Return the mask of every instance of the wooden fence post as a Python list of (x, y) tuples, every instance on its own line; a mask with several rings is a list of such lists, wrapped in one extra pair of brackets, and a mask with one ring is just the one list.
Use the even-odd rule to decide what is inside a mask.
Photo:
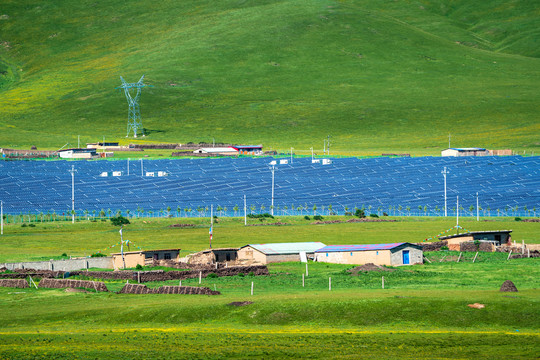
[(385, 287), (384, 276), (382, 276), (382, 289), (386, 288)]
[(457, 262), (458, 264), (460, 260), (462, 255), (462, 253), (461, 251), (457, 260)]
[(476, 252), (476, 254), (473, 260), (473, 263), (475, 263), (475, 261), (478, 255), (478, 252)]
[(511, 249), (507, 258), (508, 261), (512, 253), (512, 251)]

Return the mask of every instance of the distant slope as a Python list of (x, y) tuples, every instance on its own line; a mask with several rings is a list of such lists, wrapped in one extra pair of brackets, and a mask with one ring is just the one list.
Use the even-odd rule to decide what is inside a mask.
[(335, 1), (248, 1), (111, 1), (47, 2), (24, 0), (4, 3), (0, 31), (0, 147), (26, 147), (30, 145), (58, 148), (67, 142), (75, 143), (78, 135), (85, 141), (124, 139), (128, 108), (123, 94), (114, 88), (120, 85), (119, 76), (135, 82), (143, 73), (154, 88), (143, 89), (141, 110), (148, 141), (198, 142), (211, 140), (244, 143), (263, 143), (266, 147), (308, 149), (311, 145), (321, 149), (324, 136), (332, 135), (334, 150), (367, 153), (393, 152), (436, 153), (447, 144), (448, 133), (452, 133), (453, 146), (480, 146), (539, 151), (540, 64), (538, 41), (539, 10), (529, 1)]

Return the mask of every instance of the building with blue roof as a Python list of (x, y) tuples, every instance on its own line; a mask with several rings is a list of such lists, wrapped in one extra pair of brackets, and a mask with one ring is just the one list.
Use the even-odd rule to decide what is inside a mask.
[(238, 250), (237, 262), (243, 265), (260, 264), (265, 264), (279, 262), (299, 261), (306, 260), (308, 256), (313, 258), (316, 250), (323, 248), (325, 244), (318, 242), (299, 242), (295, 243), (279, 243), (253, 244), (245, 245)]
[(326, 246), (315, 251), (315, 260), (321, 262), (361, 265), (371, 263), (378, 265), (396, 266), (423, 263), (423, 251), (421, 246), (405, 242), (399, 243), (375, 244), (353, 245), (332, 245)]

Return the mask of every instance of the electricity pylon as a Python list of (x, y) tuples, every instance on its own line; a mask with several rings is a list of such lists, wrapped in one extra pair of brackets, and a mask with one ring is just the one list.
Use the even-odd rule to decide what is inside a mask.
[[(137, 83), (127, 83), (121, 75), (120, 78), (123, 84), (116, 89), (124, 89), (125, 95), (128, 102), (129, 107), (128, 116), (127, 133), (126, 137), (128, 137), (131, 131), (133, 130), (134, 138), (137, 138), (138, 128), (144, 137), (145, 136), (138, 102), (141, 94), (142, 88), (150, 86), (143, 83), (144, 74)], [(131, 96), (130, 89), (135, 87), (136, 92), (134, 97)]]

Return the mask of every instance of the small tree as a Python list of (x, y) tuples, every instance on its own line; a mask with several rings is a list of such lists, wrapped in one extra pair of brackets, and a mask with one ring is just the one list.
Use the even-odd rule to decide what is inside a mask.
[(313, 205), (313, 215), (316, 215), (317, 206), (315, 205)]
[(169, 206), (166, 208), (167, 212), (167, 217), (169, 217), (171, 212), (171, 207)]
[(126, 218), (122, 216), (117, 216), (119, 217), (112, 217), (110, 220), (112, 225), (117, 226), (121, 226), (125, 224), (130, 224), (129, 220)]
[(181, 210), (182, 210), (180, 206), (178, 204), (176, 211), (177, 209), (177, 217), (180, 217)]
[(237, 215), (239, 209), (238, 205), (236, 205), (233, 207), (234, 215), (234, 216), (238, 216)]

